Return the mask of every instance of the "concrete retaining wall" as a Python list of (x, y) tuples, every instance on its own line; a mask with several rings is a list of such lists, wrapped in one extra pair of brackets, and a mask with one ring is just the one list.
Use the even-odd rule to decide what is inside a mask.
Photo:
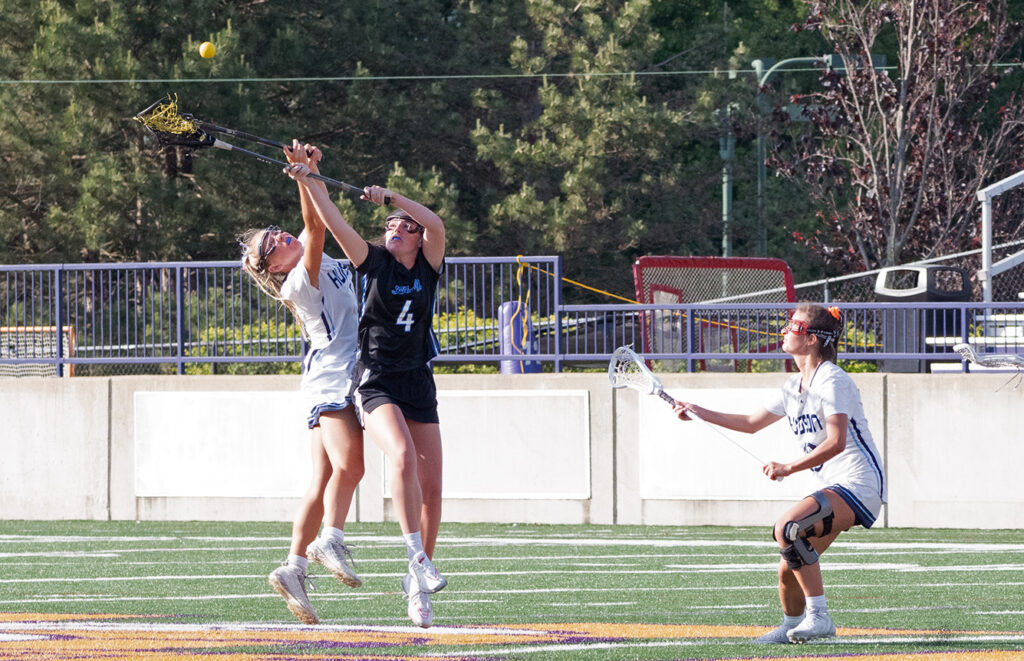
[[(290, 520), (310, 476), (309, 433), (304, 423), (306, 413), (295, 376), (130, 376), (110, 378), (0, 378), (0, 516), (7, 519)], [(769, 525), (785, 506), (820, 486), (811, 474), (792, 476), (779, 485), (764, 479), (755, 460), (697, 423), (679, 423), (660, 399), (609, 388), (604, 374), (532, 374), (528, 375), (441, 375), (437, 377), (445, 452), (445, 520), (498, 522)], [(877, 525), (916, 527), (1024, 528), (1024, 495), (1016, 487), (1024, 455), (1019, 431), (1024, 425), (1024, 390), (1000, 389), (1008, 377), (1002, 374), (857, 374), (855, 378), (889, 479), (889, 501)], [(724, 411), (754, 410), (786, 377), (781, 374), (664, 374), (665, 388), (674, 396)], [(394, 520), (383, 456), (368, 437), (364, 475), (349, 520)], [(783, 421), (753, 436), (729, 434), (759, 457), (786, 460), (798, 452)]]

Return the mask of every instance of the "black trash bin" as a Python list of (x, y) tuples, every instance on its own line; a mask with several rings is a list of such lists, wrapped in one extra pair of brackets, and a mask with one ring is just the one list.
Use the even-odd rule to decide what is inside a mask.
[[(964, 268), (945, 266), (909, 266), (884, 268), (877, 275), (875, 289), (876, 301), (909, 303), (920, 302), (962, 302), (971, 300), (972, 293), (968, 273)], [(946, 343), (938, 338), (953, 338), (961, 335), (961, 310), (929, 310), (894, 308), (883, 310), (883, 348), (886, 353), (920, 353), (936, 351), (946, 352)], [(891, 359), (881, 361), (880, 370), (888, 372), (920, 372), (928, 370), (926, 361), (916, 360)], [(936, 338), (931, 345), (925, 338)]]

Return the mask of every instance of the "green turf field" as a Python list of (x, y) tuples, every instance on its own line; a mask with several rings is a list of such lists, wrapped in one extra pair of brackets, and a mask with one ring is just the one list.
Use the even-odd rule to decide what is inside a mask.
[(494, 524), (444, 524), (434, 561), (450, 585), (434, 597), (435, 626), (426, 630), (409, 626), (399, 582), (406, 560), (396, 524), (348, 524), (346, 531), (364, 587), (347, 589), (315, 565), (316, 591), (309, 595), (323, 622), (317, 627), (299, 626), (267, 583), (267, 574), (286, 557), (289, 523), (170, 522), (166, 523), (0, 521), (0, 658), (159, 659), (218, 654), (218, 659), (417, 658), (492, 659), (650, 659), (816, 657), (975, 659), (1024, 659), (1024, 530), (998, 531), (856, 529), (844, 534), (822, 558), (826, 592), (839, 635), (832, 641), (802, 646), (755, 646), (748, 640), (776, 625), (780, 616), (774, 577), (778, 554), (768, 528), (498, 525)]

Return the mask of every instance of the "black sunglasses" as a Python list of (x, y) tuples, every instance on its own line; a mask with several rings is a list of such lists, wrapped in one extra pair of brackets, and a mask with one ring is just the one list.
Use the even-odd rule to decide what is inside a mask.
[(277, 243), (271, 243), (275, 234), (282, 231), (280, 227), (275, 225), (271, 225), (266, 228), (260, 242), (258, 250), (258, 261), (255, 269), (261, 272), (265, 270), (267, 265), (267, 260), (277, 247)]

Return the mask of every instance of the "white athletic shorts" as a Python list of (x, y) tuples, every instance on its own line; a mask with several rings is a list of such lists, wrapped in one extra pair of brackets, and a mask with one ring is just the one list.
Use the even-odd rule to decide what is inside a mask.
[(834, 484), (825, 488), (839, 495), (851, 508), (856, 516), (856, 523), (866, 528), (870, 528), (875, 522), (880, 512), (883, 503), (877, 487), (857, 484)]
[(356, 384), (354, 377), (355, 360), (340, 365), (335, 361), (318, 361), (315, 355), (311, 361), (307, 356), (300, 388), (310, 403), (311, 409), (307, 421), (310, 430), (318, 425), (320, 416), (324, 412), (341, 410), (353, 404), (353, 398)]

